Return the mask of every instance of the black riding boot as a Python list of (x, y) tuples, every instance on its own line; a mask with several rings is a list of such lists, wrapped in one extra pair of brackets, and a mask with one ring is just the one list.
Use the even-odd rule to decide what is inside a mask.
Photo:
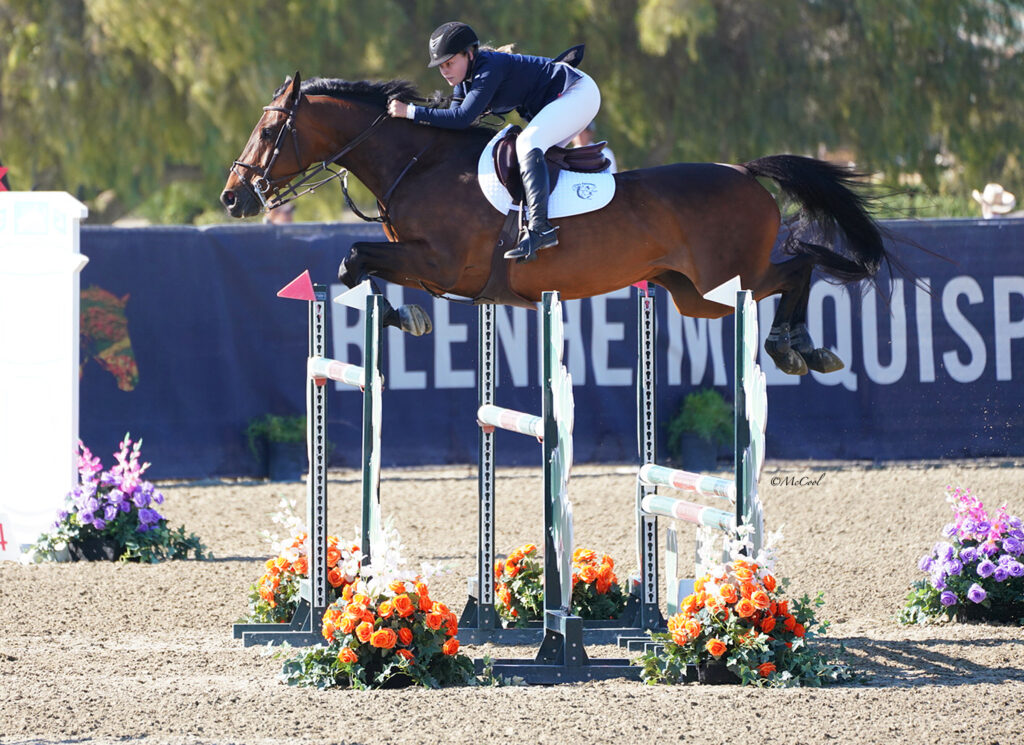
[(557, 245), (558, 241), (555, 228), (548, 221), (549, 178), (543, 150), (536, 148), (527, 153), (520, 165), (525, 194), (525, 205), (528, 209), (528, 223), (521, 233), (519, 245), (503, 254), (505, 259), (515, 259), (520, 263), (525, 263), (534, 259), (538, 250)]

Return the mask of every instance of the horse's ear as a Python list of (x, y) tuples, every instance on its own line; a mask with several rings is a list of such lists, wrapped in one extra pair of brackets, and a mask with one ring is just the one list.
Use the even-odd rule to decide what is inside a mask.
[(301, 76), (299, 71), (297, 70), (291, 80), (292, 87), (288, 99), (293, 101), (298, 98), (301, 90)]

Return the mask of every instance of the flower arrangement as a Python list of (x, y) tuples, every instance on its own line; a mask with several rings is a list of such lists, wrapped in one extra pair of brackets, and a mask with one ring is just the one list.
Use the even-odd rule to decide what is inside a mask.
[(340, 585), (340, 596), (324, 613), (321, 630), (326, 644), (299, 652), (285, 661), (281, 680), (291, 685), (323, 688), (341, 686), (362, 689), (416, 685), (433, 688), (446, 685), (475, 684), (474, 662), (459, 651), (458, 619), (446, 605), (430, 598), (426, 579), (440, 570), (426, 564), (420, 574), (404, 568), (403, 547), (396, 529), (387, 525), (371, 536), (371, 562), (360, 566), (354, 546), (349, 558), (360, 575)]
[(651, 633), (652, 640), (661, 642), (660, 647), (645, 652), (636, 662), (643, 667), (642, 678), (647, 683), (679, 683), (691, 679), (688, 668), (695, 666), (710, 677), (716, 671), (727, 678), (716, 682), (738, 682), (763, 686), (815, 686), (852, 678), (852, 673), (846, 665), (829, 660), (809, 647), (816, 625), (825, 630), (828, 625), (815, 619), (815, 610), (824, 603), (821, 593), (813, 602), (808, 596), (792, 602), (782, 597), (785, 582), (779, 580), (765, 567), (739, 557), (695, 580), (694, 592), (682, 600), (679, 613), (668, 618), (668, 633)]
[[(504, 560), (495, 562), (495, 607), (500, 617), (507, 626), (524, 626), (530, 621), (540, 620), (543, 615), (543, 565), (535, 544), (530, 543), (516, 549)], [(572, 575), (573, 586), (571, 612), (585, 619), (594, 620), (612, 619), (618, 617), (625, 608), (628, 598), (623, 591), (613, 570), (615, 562), (606, 554), (598, 562), (598, 554), (592, 550), (580, 548), (573, 552)]]
[(986, 511), (981, 500), (968, 489), (949, 487), (947, 497), (956, 518), (943, 529), (944, 541), (937, 543), (930, 552), (922, 557), (918, 566), (928, 577), (915, 582), (898, 617), (902, 623), (926, 623), (932, 620), (1024, 620), (1024, 526), (1020, 517), (1008, 514), (1005, 502), (993, 515)]
[[(242, 622), (259, 623), (284, 623), (290, 621), (298, 607), (300, 581), (308, 576), (309, 538), (307, 532), (298, 532), (290, 542), (284, 545), (278, 556), (267, 560), (265, 564), (265, 571), (256, 583), (250, 587), (249, 600), (249, 614)], [(362, 555), (359, 546), (342, 544), (336, 536), (328, 536), (327, 564), (328, 568), (327, 578), (333, 598), (341, 597), (342, 592), (358, 580)]]
[(99, 558), (99, 552), (94, 556), (91, 551), (102, 551), (105, 558), (154, 563), (167, 559), (204, 558), (204, 548), (195, 534), (185, 535), (184, 526), (172, 531), (155, 507), (163, 503), (164, 498), (152, 483), (141, 478), (151, 463), (140, 463), (141, 440), (133, 444), (127, 433), (115, 455), (116, 465), (105, 472), (100, 460), (80, 441), (78, 467), (80, 483), (67, 497), (67, 509), (60, 512), (51, 532), (42, 535), (33, 548), (35, 560), (56, 560), (66, 548), (74, 558)]

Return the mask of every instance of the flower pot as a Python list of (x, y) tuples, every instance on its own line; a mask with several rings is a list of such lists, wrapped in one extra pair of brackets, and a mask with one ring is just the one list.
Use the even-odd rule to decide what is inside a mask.
[(712, 442), (693, 432), (686, 432), (681, 435), (679, 450), (679, 459), (683, 469), (694, 472), (703, 472), (715, 470), (717, 465), (717, 446)]
[(287, 442), (269, 441), (268, 446), (269, 479), (273, 481), (299, 481), (306, 471), (308, 462), (305, 442)]
[(710, 660), (699, 663), (697, 671), (699, 683), (708, 685), (739, 684), (740, 680), (739, 676), (727, 668), (725, 660)]
[(68, 543), (67, 548), (71, 561), (115, 561), (121, 556), (121, 545), (113, 539), (95, 537)]

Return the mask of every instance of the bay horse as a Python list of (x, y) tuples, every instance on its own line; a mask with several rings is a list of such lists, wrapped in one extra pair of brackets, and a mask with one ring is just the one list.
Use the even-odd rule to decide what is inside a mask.
[[(718, 319), (734, 309), (703, 298), (704, 293), (737, 276), (758, 300), (781, 292), (781, 298), (764, 348), (783, 372), (794, 374), (840, 370), (844, 363), (828, 349), (814, 348), (805, 321), (813, 269), (845, 284), (872, 278), (889, 259), (879, 227), (866, 210), (867, 198), (857, 191), (857, 173), (823, 161), (794, 155), (772, 155), (741, 164), (681, 163), (617, 173), (615, 198), (602, 210), (557, 220), (560, 242), (526, 264), (494, 262), (497, 239), (505, 218), (487, 202), (477, 182), (477, 162), (495, 130), (480, 125), (456, 132), (386, 116), (388, 99), (416, 100), (416, 91), (407, 81), (357, 82), (318, 78), (302, 82), (298, 72), (274, 93), (230, 173), (220, 199), (231, 217), (247, 217), (275, 207), (342, 174), (331, 165), (350, 171), (377, 197), (388, 241), (356, 243), (339, 267), (339, 280), (351, 288), (370, 276), (444, 296), (455, 295), (476, 301), (532, 305), (545, 290), (558, 290), (564, 299), (594, 297), (646, 280), (667, 289), (681, 315)], [(784, 260), (774, 264), (769, 258), (783, 222), (775, 199), (757, 178), (769, 178), (801, 206), (782, 243)], [(386, 323), (414, 333), (430, 329), (421, 308), (387, 309)], [(308, 180), (323, 171), (332, 174), (319, 183)], [(500, 289), (494, 293), (494, 277), (501, 275)]]

